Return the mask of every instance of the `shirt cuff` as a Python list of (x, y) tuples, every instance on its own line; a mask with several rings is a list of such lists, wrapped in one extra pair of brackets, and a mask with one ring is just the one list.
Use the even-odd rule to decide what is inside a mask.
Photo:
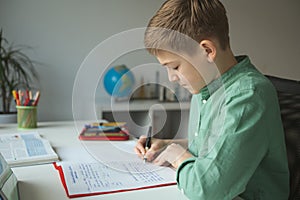
[(179, 166), (176, 171), (176, 181), (179, 188), (180, 188), (179, 177), (180, 172), (184, 167), (190, 163), (194, 163), (196, 159), (196, 157), (192, 157), (190, 158), (189, 158), (182, 162)]

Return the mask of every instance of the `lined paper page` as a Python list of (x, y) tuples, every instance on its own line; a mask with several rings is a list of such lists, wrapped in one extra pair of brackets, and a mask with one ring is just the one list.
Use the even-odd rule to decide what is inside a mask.
[(171, 168), (155, 166), (155, 165), (147, 163), (145, 164), (141, 161), (112, 161), (114, 162), (100, 163), (102, 162), (92, 163), (67, 163), (65, 162), (61, 164), (64, 173), (65, 179), (69, 194), (70, 195), (105, 192), (121, 190), (130, 190), (134, 189), (154, 186), (164, 184), (170, 184), (175, 183), (175, 171)]

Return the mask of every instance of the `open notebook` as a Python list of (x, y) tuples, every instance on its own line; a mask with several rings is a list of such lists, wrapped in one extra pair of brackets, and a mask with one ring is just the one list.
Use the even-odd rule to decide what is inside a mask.
[(5, 134), (0, 134), (0, 151), (4, 158), (7, 162), (10, 167), (22, 166), (27, 165), (31, 165), (47, 163), (51, 163), (58, 160), (58, 156), (52, 147), (49, 141), (43, 138), (36, 132), (21, 132), (23, 133)]
[[(75, 162), (75, 159), (62, 162), (55, 163), (55, 167), (58, 171), (63, 185), (69, 198), (75, 197), (104, 194), (137, 190), (163, 186), (176, 185), (175, 177), (176, 175), (174, 169), (167, 167), (162, 167), (156, 166), (150, 163), (145, 163), (134, 154), (133, 149), (135, 142), (131, 141), (115, 142), (102, 142), (96, 143), (85, 143), (85, 148), (82, 148), (87, 152), (84, 161)], [(92, 156), (90, 160), (86, 159), (87, 156)], [(80, 153), (73, 152), (75, 154), (80, 156)]]

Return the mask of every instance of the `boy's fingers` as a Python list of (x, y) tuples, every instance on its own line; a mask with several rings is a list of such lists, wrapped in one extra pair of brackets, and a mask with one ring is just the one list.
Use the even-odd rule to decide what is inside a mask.
[(156, 155), (155, 150), (154, 152), (151, 148), (146, 152), (145, 156), (147, 159), (147, 161), (151, 162), (155, 157), (155, 153)]
[(144, 145), (142, 145), (138, 143), (135, 148), (135, 152), (140, 155), (144, 155), (145, 154), (145, 150), (143, 146)]
[(165, 162), (164, 155), (163, 151), (159, 156), (157, 156), (153, 162), (154, 162), (154, 164), (162, 166), (160, 165), (163, 165)]
[(140, 157), (142, 157), (142, 154), (140, 150), (136, 147), (135, 146), (134, 150), (136, 154)]
[(147, 152), (146, 154), (147, 160), (151, 162), (152, 161), (156, 159), (161, 153), (165, 148), (166, 147), (162, 147), (156, 146), (158, 145), (154, 143), (151, 147)]
[(145, 135), (141, 135), (139, 138), (139, 140), (146, 140), (146, 136)]
[(146, 152), (146, 151), (144, 147), (144, 143), (145, 145), (146, 138), (145, 136), (141, 136), (139, 140), (138, 140), (136, 145), (134, 149), (136, 153), (140, 156), (144, 155)]

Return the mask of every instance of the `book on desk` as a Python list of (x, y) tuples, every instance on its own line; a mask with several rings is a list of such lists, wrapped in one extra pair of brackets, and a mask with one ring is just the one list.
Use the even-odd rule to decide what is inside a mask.
[(79, 139), (82, 140), (106, 140), (119, 141), (128, 140), (129, 138), (129, 132), (127, 126), (126, 128), (126, 123), (122, 122), (108, 122), (106, 123), (96, 123), (86, 124), (79, 135)]
[(6, 161), (0, 153), (0, 199), (3, 200), (17, 200), (19, 199), (18, 190), (17, 178), (16, 177), (9, 166), (8, 165)]
[(48, 140), (44, 139), (36, 132), (21, 132), (23, 133), (5, 134), (0, 134), (0, 151), (6, 161), (10, 167), (23, 166), (28, 165), (48, 163), (51, 163), (59, 160), (57, 155), (50, 144)]
[(58, 171), (64, 188), (69, 198), (73, 198), (77, 197), (108, 194), (112, 193), (125, 192), (167, 186), (176, 185), (175, 176), (175, 171), (168, 167), (161, 167), (148, 163), (145, 164), (141, 161), (113, 161), (108, 163), (95, 162), (91, 163), (83, 162), (72, 163), (68, 162), (56, 163), (55, 167)]
[[(144, 163), (134, 152), (134, 147), (136, 143), (135, 139), (124, 141), (99, 141), (98, 145), (94, 142), (86, 142), (84, 149), (88, 149), (84, 154), (79, 148), (75, 149), (72, 149), (72, 153), (76, 155), (76, 160), (69, 160), (55, 163), (54, 166), (58, 172), (63, 186), (69, 198), (73, 198), (85, 196), (100, 195), (146, 189), (176, 185), (176, 173), (174, 169), (167, 167), (157, 166), (149, 162)], [(94, 151), (91, 149), (95, 147)], [(90, 143), (91, 147), (88, 146)]]

